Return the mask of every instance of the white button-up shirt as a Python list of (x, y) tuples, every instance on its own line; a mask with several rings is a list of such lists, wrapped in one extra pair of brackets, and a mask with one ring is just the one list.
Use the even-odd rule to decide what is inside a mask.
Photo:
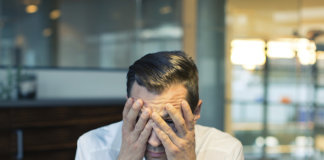
[[(122, 140), (122, 121), (113, 124), (89, 131), (80, 137), (77, 145), (76, 160), (114, 160), (118, 159), (119, 154)], [(195, 150), (197, 159), (200, 160), (244, 160), (242, 143), (230, 135), (214, 128), (207, 127), (199, 125), (195, 125), (196, 146)]]

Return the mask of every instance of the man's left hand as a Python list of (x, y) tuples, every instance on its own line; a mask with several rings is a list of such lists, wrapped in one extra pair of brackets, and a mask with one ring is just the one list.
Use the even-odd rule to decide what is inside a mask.
[(175, 125), (176, 134), (172, 129), (161, 117), (159, 114), (155, 113), (152, 114), (152, 118), (154, 122), (153, 128), (156, 134), (159, 138), (164, 146), (165, 150), (168, 160), (177, 160), (181, 159), (186, 160), (196, 160), (195, 147), (195, 132), (194, 127), (195, 123), (193, 114), (187, 101), (182, 101), (180, 110), (178, 110), (170, 104), (167, 103), (166, 110), (173, 121)]

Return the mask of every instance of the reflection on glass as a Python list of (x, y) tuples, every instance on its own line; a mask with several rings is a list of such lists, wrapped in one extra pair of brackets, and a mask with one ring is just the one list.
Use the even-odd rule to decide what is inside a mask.
[[(46, 1), (34, 0), (30, 1), (24, 0), (0, 0), (0, 41), (1, 45), (0, 60), (0, 66), (7, 65), (16, 65), (19, 60), (23, 66), (78, 67), (105, 68), (125, 68), (133, 61), (147, 52), (154, 52), (160, 50), (180, 50), (182, 47), (182, 42), (181, 9), (182, 5), (180, 0), (142, 0), (138, 1), (130, 0), (112, 0), (108, 1), (98, 0), (81, 0), (77, 1), (71, 0), (56, 0)], [(13, 51), (18, 49), (21, 50), (22, 55), (16, 55)]]

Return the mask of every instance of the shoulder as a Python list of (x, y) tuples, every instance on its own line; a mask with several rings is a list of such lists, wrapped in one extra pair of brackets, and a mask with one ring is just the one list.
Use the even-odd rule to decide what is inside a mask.
[(199, 125), (195, 125), (195, 132), (197, 136), (196, 139), (198, 139), (202, 141), (206, 140), (210, 140), (224, 143), (236, 143), (240, 144), (240, 141), (235, 138), (229, 134), (221, 131), (217, 129), (216, 128)]
[(98, 155), (100, 155), (100, 152), (104, 151), (106, 152), (107, 150), (113, 153), (118, 152), (121, 145), (121, 133), (122, 121), (115, 123), (95, 129), (87, 132), (80, 136), (77, 143), (77, 156), (80, 155), (88, 156), (88, 155), (96, 153)]
[[(243, 148), (241, 142), (229, 134), (216, 129), (216, 128), (209, 127), (198, 125), (195, 126), (196, 142), (196, 152), (201, 153), (201, 156), (215, 156), (224, 159), (242, 159), (243, 157)], [(233, 158), (228, 158), (231, 157)]]

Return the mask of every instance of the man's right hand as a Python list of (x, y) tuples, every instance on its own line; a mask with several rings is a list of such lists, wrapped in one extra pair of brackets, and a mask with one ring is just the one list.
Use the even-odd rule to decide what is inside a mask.
[[(143, 105), (143, 101), (141, 99), (137, 99), (134, 103), (134, 98), (128, 98), (128, 99), (124, 107), (123, 114), (122, 138), (122, 143), (120, 153), (118, 159), (121, 160), (141, 160), (144, 156), (148, 139), (151, 133), (153, 124), (151, 120), (147, 120), (150, 119), (151, 111), (149, 108), (142, 109)], [(141, 110), (142, 110), (142, 112), (140, 116), (139, 114)], [(139, 117), (137, 123), (136, 120), (139, 115)]]

